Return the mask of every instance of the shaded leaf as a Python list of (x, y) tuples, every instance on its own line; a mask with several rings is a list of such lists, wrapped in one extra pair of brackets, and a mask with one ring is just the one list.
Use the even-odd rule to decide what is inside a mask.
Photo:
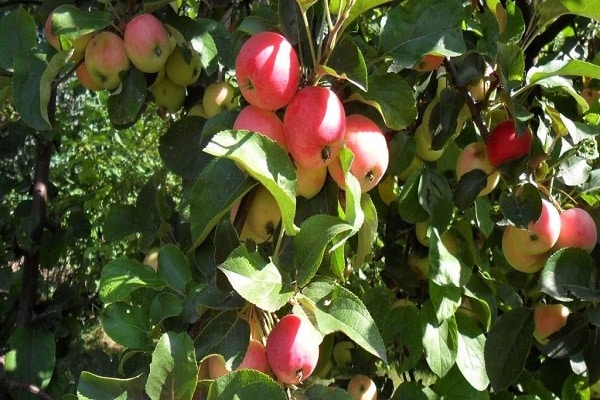
[(345, 79), (363, 91), (367, 91), (367, 69), (364, 57), (358, 47), (351, 40), (343, 40), (336, 45), (327, 62), (322, 68), (329, 74), (339, 79)]
[(111, 400), (142, 399), (144, 396), (144, 390), (145, 374), (140, 374), (134, 377), (122, 379), (118, 378), (100, 376), (84, 370), (79, 377), (77, 388), (77, 398), (83, 400)]
[(19, 7), (4, 15), (0, 19), (0, 68), (7, 70), (13, 70), (18, 73), (21, 66), (12, 66), (17, 55), (29, 52), (37, 43), (36, 31), (37, 31), (35, 20), (23, 7)]
[(540, 290), (559, 301), (584, 300), (597, 302), (600, 301), (600, 294), (597, 290), (596, 285), (597, 270), (593, 259), (585, 250), (577, 248), (565, 248), (557, 251), (549, 257), (541, 273), (539, 281)]
[(161, 278), (152, 268), (137, 261), (124, 258), (120, 258), (112, 261), (103, 268), (100, 277), (99, 290), (100, 300), (106, 304), (126, 299), (133, 291), (143, 287), (156, 289), (160, 289), (164, 287), (165, 283)]
[(188, 260), (179, 248), (173, 244), (167, 244), (160, 247), (158, 258), (158, 273), (163, 278), (167, 285), (180, 293), (185, 293), (187, 284), (192, 280), (192, 276), (190, 266)]
[(145, 75), (136, 68), (131, 68), (124, 73), (125, 76), (121, 79), (122, 85), (122, 90), (117, 94), (110, 95), (107, 101), (107, 107), (110, 120), (113, 125), (120, 127), (126, 127), (132, 125), (138, 118), (146, 99), (147, 91), (147, 87)]
[(267, 375), (258, 371), (250, 369), (243, 369), (245, 370), (231, 372), (216, 380), (211, 384), (208, 395), (207, 400), (229, 400), (233, 399), (240, 400), (254, 400), (258, 399), (281, 400), (285, 400), (288, 398), (277, 382)]
[(504, 192), (500, 195), (499, 202), (500, 208), (505, 218), (510, 221), (516, 226), (522, 228), (526, 228), (530, 223), (538, 220), (541, 214), (542, 205), (540, 192), (534, 185), (527, 183), (520, 187), (514, 192)]
[(138, 306), (119, 301), (119, 302), (112, 303), (105, 307), (100, 317), (100, 321), (104, 330), (108, 336), (118, 343), (125, 347), (132, 349), (144, 349), (152, 345), (152, 341), (149, 336), (152, 329), (147, 310)]

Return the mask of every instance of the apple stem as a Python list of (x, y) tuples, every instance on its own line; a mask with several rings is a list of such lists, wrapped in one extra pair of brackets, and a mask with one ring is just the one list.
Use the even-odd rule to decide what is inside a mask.
[(307, 11), (301, 7), (301, 13), (306, 31), (307, 35), (307, 39), (309, 46), (314, 70), (317, 67), (318, 63), (316, 54), (313, 42), (310, 28), (307, 16)]

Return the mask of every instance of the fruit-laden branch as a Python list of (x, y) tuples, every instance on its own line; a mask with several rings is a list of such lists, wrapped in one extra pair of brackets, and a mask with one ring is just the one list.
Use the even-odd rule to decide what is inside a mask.
[[(458, 86), (457, 84), (457, 89), (466, 96), (466, 103), (468, 107), (473, 121), (475, 125), (478, 129), (483, 139), (486, 140), (489, 135), (489, 131), (481, 116), (480, 112), (479, 107), (471, 96), (466, 86)], [(447, 56), (444, 60), (444, 65), (447, 71), (449, 72), (453, 82), (458, 82), (458, 72), (455, 65)]]

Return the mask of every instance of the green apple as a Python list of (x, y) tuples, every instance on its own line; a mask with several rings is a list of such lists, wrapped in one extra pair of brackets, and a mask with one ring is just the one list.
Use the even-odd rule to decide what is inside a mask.
[(173, 82), (181, 86), (189, 86), (196, 82), (200, 76), (202, 66), (201, 61), (200, 54), (190, 46), (183, 46), (179, 45), (171, 53), (166, 62), (166, 74)]
[(173, 82), (166, 76), (165, 76), (160, 79), (158, 79), (149, 87), (149, 91), (151, 92), (158, 107), (166, 109), (167, 112), (174, 113), (180, 110), (184, 103), (186, 96), (186, 87), (178, 85)]
[(207, 116), (210, 118), (220, 113), (226, 109), (233, 107), (233, 101), (235, 89), (232, 85), (224, 81), (219, 82), (214, 82), (208, 85), (204, 93), (202, 102)]

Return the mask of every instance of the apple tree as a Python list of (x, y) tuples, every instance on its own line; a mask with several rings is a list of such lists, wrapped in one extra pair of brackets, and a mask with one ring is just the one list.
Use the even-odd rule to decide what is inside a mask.
[[(9, 281), (1, 295), (11, 306), (3, 309), (1, 382), (13, 398), (177, 399), (435, 399), (600, 398), (600, 323), (598, 277), (600, 206), (599, 182), (600, 60), (597, 56), (600, 10), (596, 1), (566, 0), (324, 0), (220, 2), (126, 1), (55, 2), (0, 2), (1, 167), (7, 174), (0, 177), (1, 221), (3, 275)], [(57, 356), (57, 340), (79, 333), (62, 319), (70, 313), (59, 290), (43, 293), (42, 269), (67, 264), (87, 287), (78, 294), (99, 307), (84, 323), (97, 323), (118, 350), (111, 368), (84, 367), (66, 380)], [(62, 143), (74, 146), (68, 159), (81, 171), (79, 182), (61, 178)], [(102, 134), (100, 147), (77, 139), (78, 123)], [(113, 157), (121, 157), (118, 180), (109, 181)], [(101, 247), (105, 251), (93, 261), (82, 262)], [(84, 310), (81, 299), (68, 298)]]

